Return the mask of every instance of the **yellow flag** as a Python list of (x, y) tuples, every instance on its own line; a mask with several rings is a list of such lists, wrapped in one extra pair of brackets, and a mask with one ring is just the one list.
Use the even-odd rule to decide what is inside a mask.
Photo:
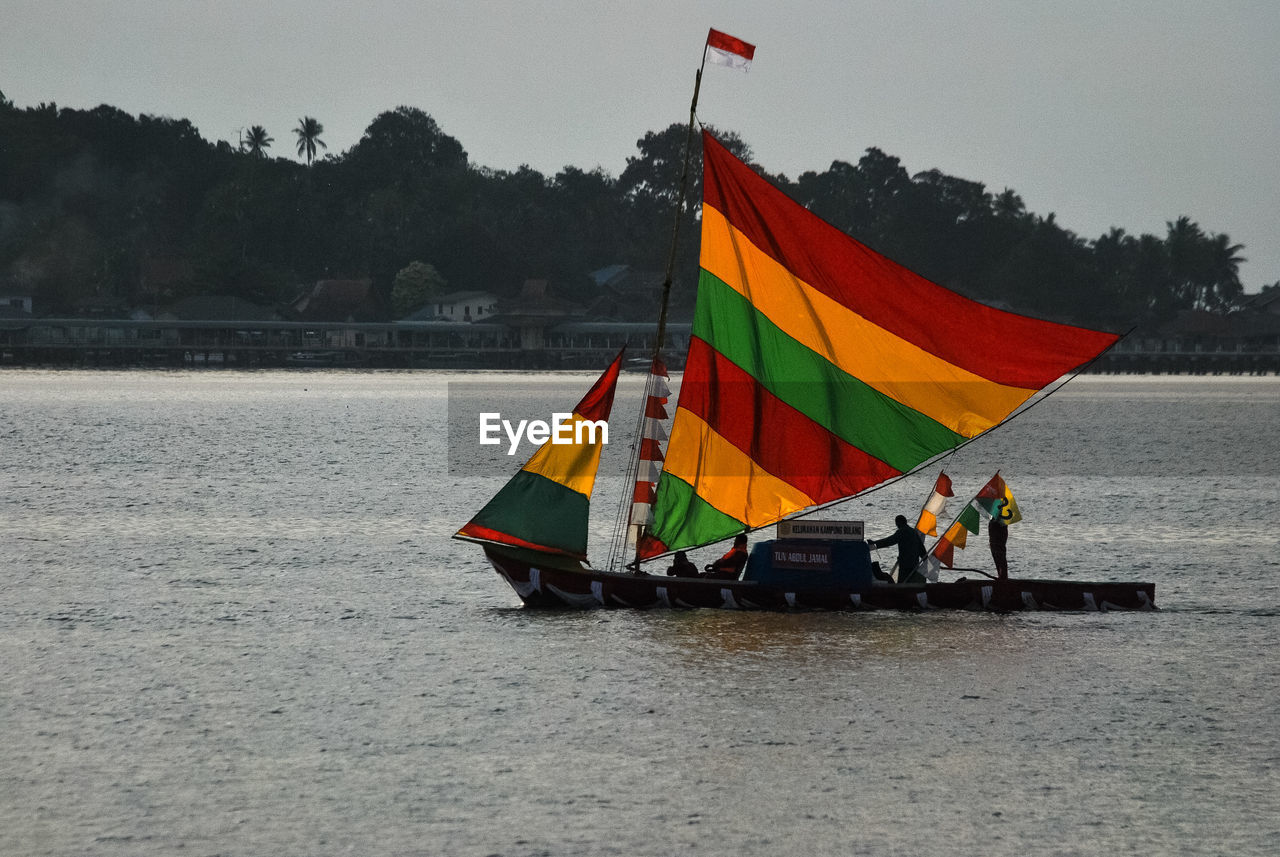
[(1004, 488), (1003, 501), (1000, 506), (999, 513), (999, 518), (1006, 526), (1017, 522), (1022, 519), (1018, 505), (1006, 483)]

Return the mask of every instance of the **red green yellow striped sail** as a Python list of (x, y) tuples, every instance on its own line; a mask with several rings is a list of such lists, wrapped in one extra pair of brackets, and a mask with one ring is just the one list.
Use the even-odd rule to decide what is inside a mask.
[(599, 432), (577, 432), (577, 425), (586, 422), (607, 421), (610, 414), (625, 348), (573, 410), (572, 421), (565, 424), (564, 435), (579, 438), (584, 442), (570, 444), (545, 442), (524, 466), (454, 537), (500, 544), (586, 560), (590, 494), (593, 489), (602, 449), (603, 435)]
[(849, 496), (909, 470), (998, 424), (1034, 393), (1114, 344), (1115, 335), (1029, 318), (979, 304), (924, 279), (837, 230), (776, 189), (704, 132), (704, 190), (699, 291), (689, 351), (664, 469), (656, 491), (653, 530), (641, 549), (644, 556), (710, 543), (741, 531), (767, 525), (802, 509)]

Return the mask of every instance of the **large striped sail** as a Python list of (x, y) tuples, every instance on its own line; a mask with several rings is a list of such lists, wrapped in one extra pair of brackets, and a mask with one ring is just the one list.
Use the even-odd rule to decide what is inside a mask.
[(704, 185), (699, 290), (690, 346), (662, 474), (656, 490), (653, 526), (640, 551), (646, 557), (717, 541), (738, 532), (767, 525), (806, 508), (847, 497), (906, 472), (998, 424), (1036, 392), (1113, 345), (1116, 335), (1034, 319), (985, 306), (926, 280), (837, 230), (773, 187), (703, 131)]
[(553, 437), (543, 444), (516, 475), (464, 526), (455, 534), (455, 538), (499, 544), (586, 560), (589, 505), (605, 437), (591, 425), (609, 419), (625, 348), (623, 349), (574, 409), (562, 432), (564, 437), (574, 439), (574, 443), (555, 443)]

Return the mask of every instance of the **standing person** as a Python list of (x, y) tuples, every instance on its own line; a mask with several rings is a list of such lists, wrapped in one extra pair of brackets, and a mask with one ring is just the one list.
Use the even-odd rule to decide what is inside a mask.
[(988, 528), (990, 548), (999, 579), (1008, 580), (1007, 554), (1006, 549), (1008, 537), (1008, 526), (997, 516), (991, 519)]
[(918, 570), (919, 562), (927, 555), (923, 539), (918, 531), (909, 524), (905, 516), (899, 515), (895, 517), (896, 530), (892, 535), (878, 540), (869, 540), (869, 544), (875, 548), (898, 545), (898, 583), (916, 583), (925, 580)]
[(724, 555), (713, 563), (706, 565), (704, 578), (737, 579), (748, 561), (747, 544), (747, 537), (745, 533), (736, 535), (732, 548)]

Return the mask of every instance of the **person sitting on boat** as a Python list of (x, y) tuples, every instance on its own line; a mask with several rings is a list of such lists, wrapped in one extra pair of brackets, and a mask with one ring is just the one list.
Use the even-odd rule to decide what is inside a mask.
[(697, 577), (698, 573), (695, 564), (689, 560), (685, 551), (677, 551), (674, 556), (673, 562), (666, 572), (668, 576), (685, 577)]
[(740, 575), (748, 560), (747, 545), (747, 537), (745, 533), (739, 533), (734, 540), (733, 547), (719, 559), (705, 567), (705, 572), (701, 577), (720, 579), (737, 579)]
[(919, 583), (925, 581), (918, 569), (920, 562), (927, 554), (923, 540), (918, 530), (909, 524), (905, 516), (899, 514), (895, 519), (896, 530), (892, 535), (878, 540), (867, 540), (871, 547), (878, 548), (898, 545), (898, 583)]

